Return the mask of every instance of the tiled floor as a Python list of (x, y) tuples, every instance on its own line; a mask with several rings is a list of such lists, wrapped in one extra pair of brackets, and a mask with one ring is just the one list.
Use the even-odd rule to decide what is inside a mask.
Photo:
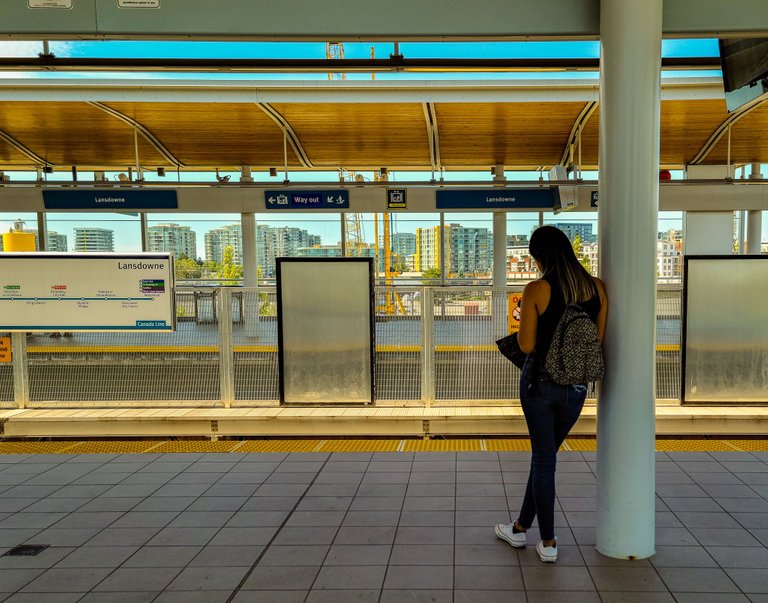
[[(657, 555), (651, 559), (624, 563), (595, 553), (595, 480), (593, 452), (561, 452), (558, 468), (558, 504), (556, 520), (560, 559), (556, 565), (541, 564), (531, 547), (518, 552), (494, 537), (493, 524), (509, 521), (519, 505), (527, 475), (529, 452), (381, 453), (234, 453), (51, 455), (0, 455), (0, 554), (21, 543), (50, 544), (38, 557), (0, 557), (0, 601), (59, 602), (330, 602), (361, 601), (406, 602), (623, 601), (768, 602), (768, 452), (662, 452), (657, 455)], [(538, 539), (533, 529), (528, 542)]]

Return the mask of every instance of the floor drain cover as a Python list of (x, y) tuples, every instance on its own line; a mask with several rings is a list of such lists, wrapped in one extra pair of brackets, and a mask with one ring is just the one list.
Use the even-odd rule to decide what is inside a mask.
[(1, 556), (35, 556), (39, 554), (51, 545), (20, 545), (6, 552)]

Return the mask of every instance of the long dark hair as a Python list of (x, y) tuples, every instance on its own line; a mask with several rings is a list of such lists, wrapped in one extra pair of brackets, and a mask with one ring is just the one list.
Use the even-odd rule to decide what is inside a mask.
[(553, 226), (547, 225), (537, 228), (532, 234), (529, 245), (529, 251), (533, 258), (541, 263), (543, 277), (553, 277), (562, 290), (566, 304), (580, 303), (588, 300), (597, 295), (598, 291), (594, 279), (579, 262), (575, 255), (572, 245), (565, 233)]

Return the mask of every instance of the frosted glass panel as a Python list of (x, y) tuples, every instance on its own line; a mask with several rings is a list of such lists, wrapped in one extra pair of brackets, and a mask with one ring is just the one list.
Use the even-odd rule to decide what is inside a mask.
[(686, 332), (684, 378), (684, 402), (736, 403), (768, 403), (768, 258), (701, 259), (688, 257), (687, 269)]
[(283, 401), (287, 403), (372, 403), (372, 349), (371, 262), (367, 260), (290, 260), (278, 259), (279, 312), (282, 337), (281, 342)]

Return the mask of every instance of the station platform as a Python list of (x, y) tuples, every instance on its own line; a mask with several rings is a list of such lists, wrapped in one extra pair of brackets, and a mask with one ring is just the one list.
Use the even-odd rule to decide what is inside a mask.
[[(323, 406), (278, 406), (231, 408), (75, 408), (0, 410), (0, 437), (149, 437), (180, 436), (216, 439), (227, 437), (353, 437), (435, 437), (527, 435), (527, 429), (520, 405), (472, 405), (458, 403), (438, 406)], [(656, 407), (656, 433), (664, 435), (700, 435), (721, 434), (764, 435), (768, 430), (768, 408), (753, 406), (686, 406), (658, 403)], [(595, 435), (597, 407), (588, 403), (572, 433), (583, 435)]]
[[(559, 455), (556, 517), (559, 557), (557, 564), (541, 564), (532, 547), (539, 539), (535, 526), (529, 532), (529, 547), (516, 550), (494, 537), (493, 524), (513, 520), (525, 487), (529, 456), (525, 440), (506, 440), (508, 449), (487, 450), (489, 440), (404, 440), (360, 440), (248, 440), (0, 441), (0, 601), (13, 602), (268, 602), (468, 602), (766, 601), (768, 593), (768, 440), (657, 440), (656, 556), (630, 562), (605, 558), (595, 551), (596, 491), (594, 440), (571, 438)], [(20, 545), (35, 546), (25, 555), (10, 554)]]

